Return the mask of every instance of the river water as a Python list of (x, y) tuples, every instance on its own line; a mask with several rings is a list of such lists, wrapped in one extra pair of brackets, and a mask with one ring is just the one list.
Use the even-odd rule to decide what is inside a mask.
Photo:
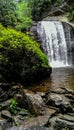
[(56, 87), (66, 87), (74, 90), (74, 67), (72, 67), (74, 64), (74, 54), (72, 50), (72, 42), (74, 43), (72, 40), (71, 31), (70, 26), (68, 24), (62, 23), (59, 21), (40, 21), (42, 22), (38, 22), (37, 27), (37, 32), (42, 44), (43, 50), (47, 56), (49, 63), (52, 67), (52, 73), (50, 77), (38, 84), (34, 85), (31, 89), (35, 91), (48, 91), (53, 88), (54, 89), (56, 89)]
[(56, 89), (56, 87), (66, 87), (74, 90), (74, 67), (65, 67), (61, 68), (54, 68), (52, 69), (52, 73), (50, 77), (44, 80), (37, 84), (36, 84), (32, 87), (30, 89), (36, 92), (38, 91), (39, 92), (46, 92), (53, 88)]

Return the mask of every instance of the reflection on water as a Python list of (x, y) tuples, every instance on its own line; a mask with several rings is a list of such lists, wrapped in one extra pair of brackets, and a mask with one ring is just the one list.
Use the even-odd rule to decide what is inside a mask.
[(37, 84), (31, 88), (31, 90), (36, 91), (41, 91), (42, 92), (50, 90), (52, 88), (56, 89), (56, 87), (66, 87), (74, 90), (74, 68), (53, 68), (52, 71), (51, 77), (45, 80), (39, 84)]

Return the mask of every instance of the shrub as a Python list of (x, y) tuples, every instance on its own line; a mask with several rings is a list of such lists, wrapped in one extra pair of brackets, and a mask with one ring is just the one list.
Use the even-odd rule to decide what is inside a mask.
[(39, 80), (39, 78), (46, 77), (44, 76), (50, 75), (50, 67), (49, 67), (47, 58), (44, 53), (40, 50), (39, 45), (29, 37), (26, 35), (20, 32), (18, 32), (14, 30), (9, 28), (5, 29), (1, 24), (0, 27), (0, 72), (3, 77), (8, 81), (13, 82), (24, 82), (24, 83), (28, 81), (31, 83), (33, 81)]
[(10, 104), (9, 109), (12, 114), (17, 114), (17, 104), (18, 104), (16, 100), (14, 99), (12, 99)]

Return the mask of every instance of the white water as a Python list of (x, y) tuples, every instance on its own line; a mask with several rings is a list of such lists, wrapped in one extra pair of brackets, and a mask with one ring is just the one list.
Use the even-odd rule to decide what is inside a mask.
[[(37, 25), (37, 31), (41, 39), (43, 45), (43, 49), (47, 56), (50, 64), (52, 67), (63, 67), (68, 66), (71, 64), (69, 63), (68, 62), (68, 58), (67, 49), (67, 45), (65, 37), (64, 29), (62, 23), (57, 21), (41, 21), (43, 22), (39, 22)], [(69, 38), (70, 40), (70, 35)]]

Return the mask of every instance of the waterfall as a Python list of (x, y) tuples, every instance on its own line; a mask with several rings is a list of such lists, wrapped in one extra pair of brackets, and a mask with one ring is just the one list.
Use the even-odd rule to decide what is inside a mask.
[(52, 67), (62, 67), (69, 66), (71, 63), (67, 60), (69, 59), (68, 56), (68, 51), (67, 46), (68, 48), (67, 42), (68, 41), (69, 43), (70, 39), (70, 31), (67, 36), (67, 41), (66, 40), (64, 29), (62, 22), (56, 21), (41, 21), (43, 22), (38, 22), (37, 27), (37, 32), (40, 38), (42, 43), (43, 49), (47, 56), (50, 64)]

